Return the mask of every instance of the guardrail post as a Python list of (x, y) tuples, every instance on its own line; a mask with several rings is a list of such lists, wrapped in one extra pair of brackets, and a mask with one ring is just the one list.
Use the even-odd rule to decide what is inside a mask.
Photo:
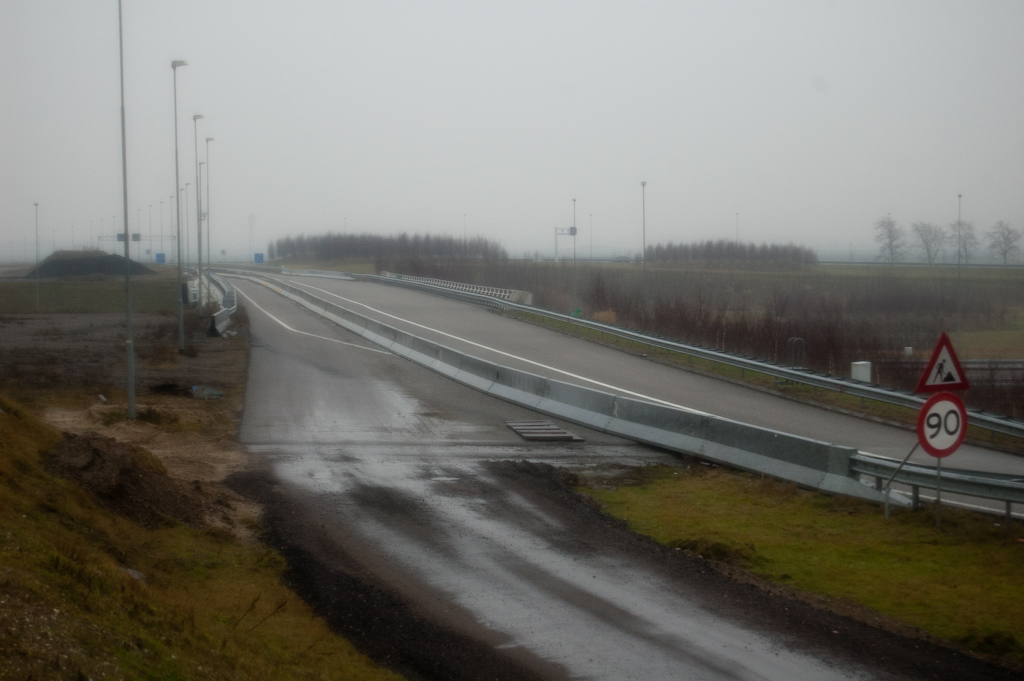
[(912, 510), (917, 510), (920, 506), (920, 487), (916, 485), (912, 485)]
[(1006, 532), (1010, 532), (1010, 525), (1012, 521), (1012, 502), (1006, 500), (1005, 523), (1005, 528)]

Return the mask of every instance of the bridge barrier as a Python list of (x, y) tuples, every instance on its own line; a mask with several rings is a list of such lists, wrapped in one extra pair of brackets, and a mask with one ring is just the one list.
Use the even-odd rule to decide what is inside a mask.
[(523, 305), (532, 305), (532, 293), (520, 290), (496, 288), (437, 279), (405, 275), (382, 271), (380, 277), (390, 280), (398, 280), (417, 283), (462, 292), (493, 297)]
[[(705, 414), (575, 385), (491, 362), (395, 328), (318, 297), (304, 289), (265, 275), (248, 276), (233, 274), (265, 286), (395, 354), (496, 397), (600, 431), (745, 470), (755, 471), (829, 493), (852, 496), (880, 503), (884, 501), (883, 493), (862, 483), (850, 463), (856, 450)], [(897, 495), (889, 503), (909, 506), (909, 500)]]
[(236, 296), (234, 288), (231, 284), (221, 277), (212, 273), (208, 273), (208, 279), (221, 293), (221, 309), (213, 315), (212, 327), (216, 329), (217, 333), (223, 333), (230, 323), (230, 317), (237, 309)]

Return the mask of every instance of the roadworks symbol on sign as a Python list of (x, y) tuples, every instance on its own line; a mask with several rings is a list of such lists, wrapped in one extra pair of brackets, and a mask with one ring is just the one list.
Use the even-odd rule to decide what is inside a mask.
[(918, 393), (927, 392), (935, 392), (951, 390), (965, 390), (969, 389), (969, 384), (948, 336), (943, 332), (920, 379), (914, 392)]

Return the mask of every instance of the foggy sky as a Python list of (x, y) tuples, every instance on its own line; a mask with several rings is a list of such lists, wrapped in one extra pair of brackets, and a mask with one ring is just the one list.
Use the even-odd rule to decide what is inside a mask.
[[(554, 251), (553, 229), (572, 225), (575, 198), (579, 254), (636, 254), (641, 248), (641, 180), (645, 180), (647, 244), (736, 237), (744, 241), (792, 242), (818, 249), (875, 253), (872, 224), (887, 213), (905, 228), (919, 219), (946, 226), (957, 218), (957, 194), (963, 194), (963, 216), (983, 232), (1000, 219), (1024, 228), (1024, 2), (910, 1), (688, 2), (337, 2), (124, 0), (129, 222), (135, 232), (158, 231), (161, 200), (165, 234), (173, 224), (174, 154), (172, 59), (190, 62), (177, 72), (181, 182), (196, 186), (192, 114), (203, 113), (198, 129), (201, 161), (210, 142), (210, 214), (214, 249), (240, 259), (248, 248), (248, 215), (255, 216), (254, 251), (278, 236), (334, 231), (463, 235), (494, 237), (514, 256)], [(0, 18), (0, 258), (31, 257), (35, 201), (43, 252), (71, 246), (72, 225), (76, 248), (122, 215), (117, 0), (2, 0)]]

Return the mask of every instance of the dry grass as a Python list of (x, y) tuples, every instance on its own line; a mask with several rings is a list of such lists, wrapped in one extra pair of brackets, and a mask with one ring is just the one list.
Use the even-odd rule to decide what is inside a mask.
[(281, 584), (285, 565), (277, 553), (263, 546), (243, 544), (225, 533), (178, 526), (150, 531), (100, 509), (83, 490), (71, 483), (48, 475), (41, 467), (42, 454), (58, 442), (60, 434), (8, 399), (0, 396), (0, 598), (0, 678), (74, 678), (221, 679), (395, 679), (399, 677), (376, 666), (328, 629), (295, 594)]
[(737, 565), (770, 580), (786, 583), (798, 589), (856, 603), (979, 652), (1001, 655), (1024, 663), (1024, 583), (1020, 578), (1020, 567), (1024, 562), (1024, 527), (1016, 522), (1009, 534), (992, 517), (946, 508), (940, 529), (934, 526), (934, 513), (900, 511), (887, 521), (877, 506), (847, 498), (826, 496), (751, 474), (740, 474), (697, 464), (688, 469), (656, 467), (642, 471), (642, 484), (608, 489), (581, 488), (611, 514), (627, 520), (631, 528), (668, 546), (690, 549), (706, 557)]
[[(89, 275), (89, 276), (42, 280), (39, 285), (40, 313), (78, 313), (123, 312), (125, 308), (124, 279), (107, 275)], [(132, 278), (132, 308), (135, 313), (177, 314), (176, 278), (167, 272), (154, 275), (139, 276)], [(8, 280), (0, 283), (0, 314), (30, 314), (35, 312), (35, 282), (31, 280)]]

